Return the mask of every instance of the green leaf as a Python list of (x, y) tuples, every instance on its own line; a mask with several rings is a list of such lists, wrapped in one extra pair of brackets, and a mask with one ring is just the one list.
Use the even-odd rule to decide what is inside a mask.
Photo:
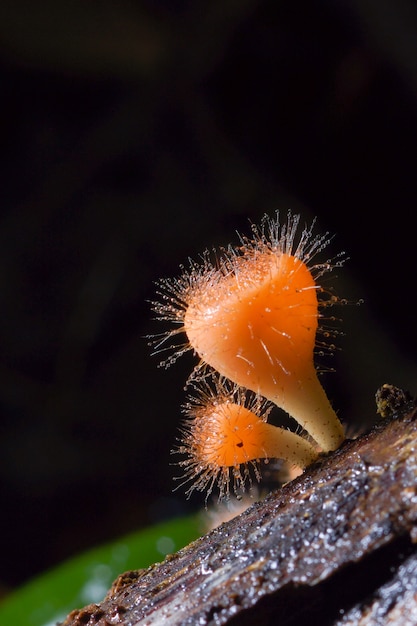
[(125, 571), (138, 569), (146, 567), (183, 547), (201, 534), (201, 520), (197, 515), (172, 520), (126, 536), (106, 545), (91, 550), (66, 562), (34, 579), (6, 598), (0, 605), (0, 626), (53, 626), (75, 608), (81, 608), (90, 603), (100, 602), (117, 576)]

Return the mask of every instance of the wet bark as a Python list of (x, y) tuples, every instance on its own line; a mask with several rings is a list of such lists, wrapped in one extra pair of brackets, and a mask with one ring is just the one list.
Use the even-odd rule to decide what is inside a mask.
[(417, 624), (417, 406), (406, 395), (391, 393), (391, 388), (384, 388), (378, 399), (380, 412), (387, 416), (368, 433), (354, 440), (348, 440), (335, 452), (325, 456), (307, 469), (303, 475), (249, 508), (243, 513), (160, 563), (143, 570), (126, 573), (117, 579), (103, 602), (71, 613), (63, 624), (69, 626), (226, 624), (235, 625), (279, 625)]

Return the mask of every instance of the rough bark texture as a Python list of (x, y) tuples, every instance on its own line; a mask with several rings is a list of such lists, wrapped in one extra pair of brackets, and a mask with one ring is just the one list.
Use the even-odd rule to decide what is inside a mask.
[(235, 625), (279, 625), (417, 624), (417, 408), (413, 402), (394, 394), (392, 406), (385, 388), (380, 405), (381, 413), (389, 416), (391, 409), (396, 411), (366, 434), (355, 440), (347, 440), (339, 450), (322, 458), (301, 476), (231, 520), (160, 563), (143, 570), (126, 573), (117, 579), (103, 602), (71, 613), (64, 622), (65, 626), (226, 624)]

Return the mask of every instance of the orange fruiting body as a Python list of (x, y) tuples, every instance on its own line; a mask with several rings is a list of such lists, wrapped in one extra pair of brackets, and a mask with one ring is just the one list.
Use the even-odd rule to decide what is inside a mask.
[(262, 251), (255, 250), (249, 255), (238, 259), (234, 272), (222, 278), (214, 289), (204, 287), (193, 295), (184, 314), (184, 329), (190, 343), (201, 359), (224, 376), (241, 386), (261, 394), (291, 414), (325, 450), (336, 448), (343, 439), (343, 430), (327, 399), (317, 378), (313, 357), (318, 320), (317, 286), (306, 264), (295, 256), (270, 250)]
[(266, 422), (268, 410), (265, 404), (258, 397), (251, 402), (246, 400), (243, 392), (237, 388), (230, 392), (218, 382), (216, 394), (203, 394), (198, 403), (188, 405), (187, 410), (188, 419), (184, 428), (182, 442), (179, 451), (186, 454), (186, 460), (179, 463), (186, 468), (185, 482), (189, 481), (193, 482), (187, 493), (190, 494), (194, 489), (207, 491), (208, 497), (217, 481), (220, 490), (219, 499), (229, 494), (229, 485), (231, 481), (236, 494), (245, 489), (245, 482), (250, 481), (249, 467), (253, 468), (255, 479), (260, 480), (259, 460), (275, 458), (282, 459), (303, 469), (317, 458), (318, 454), (313, 445), (297, 434)]
[(327, 234), (318, 237), (312, 234), (313, 225), (297, 234), (299, 216), (292, 216), (289, 212), (287, 223), (281, 226), (278, 220), (265, 219), (260, 230), (254, 227), (254, 240), (241, 238), (241, 246), (227, 250), (219, 264), (211, 264), (206, 253), (200, 266), (191, 262), (191, 267), (178, 280), (161, 282), (162, 303), (155, 303), (154, 307), (160, 318), (174, 321), (178, 327), (156, 343), (157, 348), (163, 349), (167, 338), (185, 332), (187, 340), (166, 363), (168, 364), (187, 349), (191, 348), (198, 354), (201, 364), (209, 366), (236, 384), (263, 396), (288, 412), (316, 441), (325, 452), (337, 448), (344, 439), (344, 431), (317, 377), (314, 360), (317, 333), (319, 329), (320, 307), (338, 302), (334, 297), (324, 303), (321, 298), (324, 292), (319, 282), (321, 276), (342, 263), (340, 256), (336, 262), (313, 263), (314, 256), (323, 250), (329, 241)]

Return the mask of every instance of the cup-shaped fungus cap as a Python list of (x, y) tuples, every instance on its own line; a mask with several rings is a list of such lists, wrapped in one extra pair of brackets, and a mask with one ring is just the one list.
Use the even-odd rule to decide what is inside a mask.
[(254, 240), (241, 239), (241, 246), (228, 249), (217, 267), (210, 264), (206, 256), (200, 267), (193, 263), (190, 272), (174, 283), (166, 283), (165, 303), (155, 307), (160, 316), (178, 322), (188, 341), (201, 360), (238, 385), (260, 394), (288, 412), (314, 438), (324, 451), (337, 448), (344, 439), (344, 431), (318, 379), (314, 363), (314, 352), (319, 321), (322, 289), (318, 281), (321, 276), (342, 261), (315, 264), (312, 259), (329, 243), (328, 235), (313, 236), (311, 227), (302, 231), (295, 244), (299, 217), (289, 214), (287, 224), (280, 226), (279, 221), (265, 220), (260, 231), (254, 228)]
[(213, 288), (205, 287), (193, 295), (184, 314), (184, 328), (190, 343), (201, 359), (221, 374), (242, 386), (261, 393), (267, 397), (274, 397), (279, 387), (292, 381), (302, 379), (305, 371), (311, 371), (318, 320), (318, 304), (316, 283), (306, 265), (297, 257), (272, 250), (258, 251), (236, 260), (233, 273), (222, 277)]
[(188, 418), (182, 431), (182, 443), (177, 451), (186, 455), (186, 459), (179, 464), (186, 468), (184, 483), (189, 482), (188, 495), (194, 490), (202, 491), (207, 490), (207, 498), (217, 482), (219, 490), (219, 499), (229, 496), (231, 482), (236, 496), (244, 491), (246, 484), (251, 482), (250, 468), (258, 482), (260, 478), (259, 463), (260, 459), (282, 459), (302, 469), (317, 459), (318, 453), (314, 446), (306, 439), (290, 431), (265, 422), (269, 411), (266, 404), (258, 398), (248, 402), (243, 392), (236, 389), (231, 393), (220, 391), (220, 395), (204, 395), (197, 404), (189, 404), (186, 411)]

